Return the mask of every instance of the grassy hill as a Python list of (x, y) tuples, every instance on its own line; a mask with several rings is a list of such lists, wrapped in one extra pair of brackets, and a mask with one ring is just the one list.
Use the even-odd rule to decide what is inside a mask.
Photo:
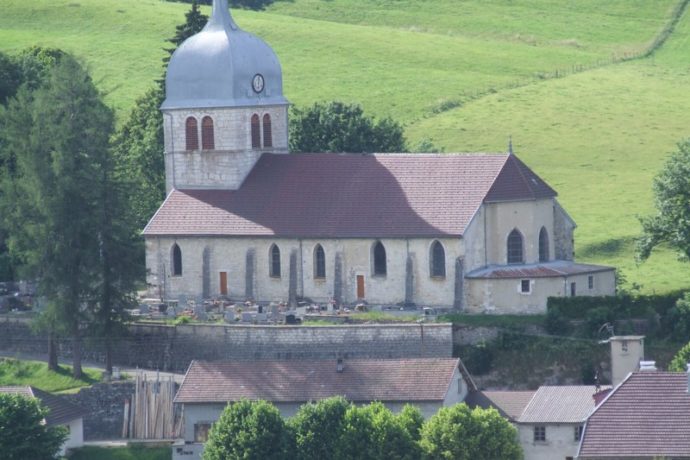
[[(646, 265), (635, 266), (631, 241), (640, 230), (635, 216), (651, 212), (651, 179), (679, 139), (690, 135), (686, 114), (690, 101), (690, 17), (684, 15), (669, 40), (657, 53), (645, 59), (620, 62), (621, 58), (641, 55), (667, 23), (679, 0), (580, 0), (576, 2), (553, 0), (280, 0), (264, 12), (234, 11), (239, 26), (260, 36), (275, 48), (283, 64), (285, 93), (295, 105), (335, 99), (362, 103), (367, 112), (404, 121), (412, 145), (426, 136), (449, 151), (503, 151), (511, 134), (518, 154), (559, 191), (560, 199), (580, 226), (576, 234), (577, 254), (583, 260), (620, 266), (629, 281), (642, 284), (647, 293), (689, 286), (690, 265), (678, 263), (669, 251), (658, 251)], [(162, 71), (164, 39), (172, 34), (189, 5), (151, 0), (33, 0), (4, 0), (0, 24), (0, 49), (12, 52), (35, 43), (63, 48), (82, 57), (121, 116)]]

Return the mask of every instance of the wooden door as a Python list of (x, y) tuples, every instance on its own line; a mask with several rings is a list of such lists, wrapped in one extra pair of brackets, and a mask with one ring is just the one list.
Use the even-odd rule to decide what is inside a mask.
[(357, 275), (356, 279), (357, 285), (357, 299), (361, 299), (365, 298), (364, 275)]
[(227, 278), (227, 272), (220, 272), (220, 294), (223, 295), (227, 295), (228, 293)]

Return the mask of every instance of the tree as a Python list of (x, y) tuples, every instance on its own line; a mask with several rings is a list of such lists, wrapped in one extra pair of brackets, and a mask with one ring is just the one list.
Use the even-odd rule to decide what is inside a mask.
[(67, 437), (67, 431), (62, 427), (48, 427), (43, 421), (48, 411), (41, 407), (38, 400), (19, 395), (7, 394), (2, 393), (0, 397), (0, 451), (4, 460), (44, 460), (57, 458), (60, 448)]
[(305, 110), (293, 108), (290, 120), (290, 151), (295, 152), (348, 152), (361, 153), (384, 152), (407, 152), (402, 126), (388, 117), (376, 122), (372, 117), (365, 116), (361, 106), (334, 101), (326, 103), (316, 103), (311, 107)]
[(277, 408), (266, 401), (254, 401), (242, 400), (242, 401), (228, 405), (211, 429), (208, 440), (204, 448), (203, 460), (232, 460), (236, 459), (251, 460), (278, 460), (291, 458), (291, 454), (294, 450), (293, 441), (290, 431)]
[(317, 460), (328, 458), (335, 450), (343, 429), (344, 416), (351, 404), (341, 397), (334, 397), (301, 406), (297, 413), (289, 422), (294, 433), (296, 445), (296, 459), (301, 460)]
[(494, 409), (487, 410), (479, 408), (471, 410), (463, 403), (448, 407), (442, 408), (424, 424), (420, 443), (424, 459), (488, 460), (498, 459), (511, 460), (518, 460), (524, 457), (517, 438), (517, 430)]
[(653, 187), (656, 211), (656, 215), (640, 218), (643, 234), (638, 240), (637, 248), (638, 256), (641, 260), (645, 260), (650, 256), (653, 249), (662, 244), (666, 244), (677, 251), (681, 259), (686, 260), (690, 258), (690, 202), (690, 138), (678, 143), (678, 150), (671, 154), (661, 171), (655, 178)]
[[(116, 202), (120, 192), (115, 191), (113, 165), (109, 149), (109, 138), (113, 130), (114, 119), (112, 111), (106, 107), (87, 72), (71, 57), (64, 55), (49, 73), (46, 82), (31, 93), (25, 86), (10, 103), (3, 117), (6, 153), (16, 161), (14, 175), (4, 175), (2, 203), (9, 235), (10, 250), (19, 255), (26, 271), (38, 279), (39, 294), (47, 301), (42, 324), (49, 326), (49, 334), (62, 334), (72, 337), (73, 372), (75, 377), (81, 377), (81, 346), (84, 324), (99, 319), (105, 331), (112, 331), (107, 322), (113, 319), (114, 305), (127, 303), (126, 291), (131, 292), (132, 278), (128, 272), (118, 272), (127, 264), (132, 252), (127, 240), (130, 234), (121, 232), (122, 224), (113, 217), (122, 207)], [(55, 364), (54, 355), (50, 354), (48, 363)]]
[(688, 343), (679, 350), (676, 354), (672, 360), (669, 365), (668, 370), (672, 372), (687, 372), (687, 366), (690, 361), (690, 343)]
[(403, 460), (411, 460), (419, 458), (419, 450), (417, 444), (400, 419), (396, 416), (380, 402), (374, 402), (364, 406), (350, 406), (344, 416), (342, 433), (332, 458), (339, 460), (356, 460), (360, 459), (373, 460), (398, 459)]
[(166, 40), (174, 45), (174, 47), (165, 49), (169, 54), (163, 58), (163, 62), (167, 65), (172, 55), (179, 45), (188, 38), (202, 30), (208, 20), (208, 16), (201, 13), (198, 0), (192, 0), (191, 8), (185, 15), (185, 22), (176, 26), (176, 31), (174, 36)]
[(21, 83), (21, 70), (14, 60), (4, 53), (0, 52), (0, 104), (4, 104), (7, 100), (15, 94)]

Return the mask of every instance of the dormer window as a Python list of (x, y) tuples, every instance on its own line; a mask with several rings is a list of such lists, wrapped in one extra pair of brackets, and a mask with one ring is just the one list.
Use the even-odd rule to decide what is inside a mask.
[(199, 150), (198, 127), (196, 118), (192, 117), (187, 117), (185, 124), (185, 128), (186, 150), (188, 151)]

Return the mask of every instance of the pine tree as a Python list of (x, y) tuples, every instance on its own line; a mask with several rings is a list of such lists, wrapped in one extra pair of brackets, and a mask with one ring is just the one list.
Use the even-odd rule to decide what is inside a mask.
[(177, 47), (188, 38), (202, 30), (209, 17), (201, 13), (199, 7), (197, 0), (193, 0), (190, 10), (185, 15), (185, 22), (177, 26), (176, 27), (176, 32), (174, 36), (166, 40), (174, 45), (174, 47), (165, 49), (168, 53), (168, 55), (162, 59), (166, 66)]

